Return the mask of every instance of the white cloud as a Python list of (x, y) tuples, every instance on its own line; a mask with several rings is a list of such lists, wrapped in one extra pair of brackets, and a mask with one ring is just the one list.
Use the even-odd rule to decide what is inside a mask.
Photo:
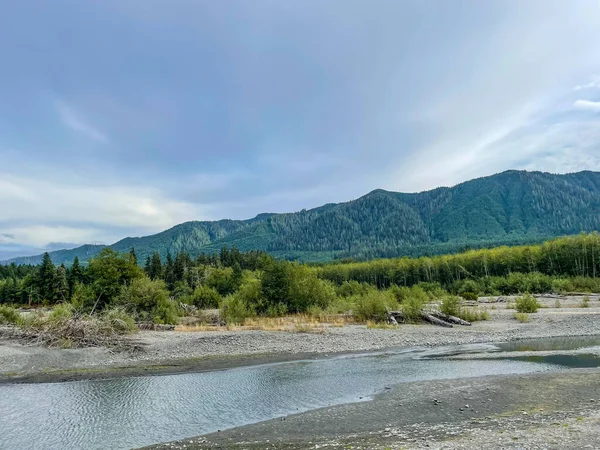
[(591, 101), (585, 100), (576, 100), (573, 105), (575, 109), (591, 111), (596, 112), (600, 112), (600, 102)]
[(108, 138), (105, 134), (89, 123), (76, 111), (70, 106), (63, 102), (59, 102), (57, 105), (57, 110), (62, 121), (65, 126), (86, 136), (94, 140), (102, 142), (107, 142)]
[(111, 243), (123, 237), (128, 233), (141, 234), (151, 234), (188, 220), (194, 220), (204, 217), (208, 208), (169, 198), (156, 188), (121, 185), (101, 186), (69, 185), (52, 180), (28, 178), (0, 172), (0, 200), (2, 204), (2, 216), (0, 222), (0, 233), (14, 235), (14, 243), (39, 246), (58, 241), (64, 242), (83, 243), (94, 241)]
[(591, 79), (591, 81), (585, 84), (575, 86), (574, 90), (577, 91), (581, 90), (590, 89), (600, 88), (600, 75), (594, 75)]

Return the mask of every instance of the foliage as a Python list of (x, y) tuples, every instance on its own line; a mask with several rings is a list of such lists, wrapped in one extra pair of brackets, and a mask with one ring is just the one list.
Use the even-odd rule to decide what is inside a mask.
[(128, 254), (120, 254), (108, 248), (101, 251), (99, 255), (91, 260), (86, 272), (92, 286), (95, 295), (97, 299), (95, 304), (97, 309), (103, 309), (113, 299), (120, 295), (121, 287), (128, 285), (142, 277), (143, 273), (137, 265), (134, 265)]
[(528, 293), (527, 293), (521, 297), (515, 298), (515, 307), (518, 312), (523, 313), (536, 313), (540, 305), (539, 304), (534, 296)]
[(449, 295), (443, 298), (440, 307), (440, 311), (446, 315), (453, 316), (457, 317), (460, 313), (461, 308), (460, 307), (461, 300), (460, 297)]
[(584, 308), (589, 308), (589, 304), (590, 300), (589, 296), (584, 296), (581, 302), (580, 301), (579, 307)]
[(466, 321), (471, 322), (482, 321), (489, 320), (490, 316), (488, 311), (484, 309), (474, 308), (461, 308), (458, 314), (458, 317)]
[(353, 300), (356, 306), (355, 307), (354, 313), (358, 321), (365, 322), (369, 320), (377, 322), (384, 322), (387, 318), (387, 310), (388, 308), (392, 310), (397, 309), (398, 305), (391, 292), (387, 291), (370, 290), (369, 292), (364, 295), (353, 297)]
[(104, 321), (110, 324), (110, 326), (118, 332), (126, 334), (131, 333), (137, 331), (137, 327), (135, 323), (134, 318), (129, 314), (122, 308), (112, 308), (104, 311), (103, 316)]
[(0, 324), (12, 324), (14, 325), (19, 323), (21, 319), (20, 313), (13, 307), (6, 305), (0, 305)]
[(361, 283), (354, 280), (344, 281), (340, 286), (336, 287), (336, 294), (341, 297), (349, 297), (367, 294), (373, 287), (365, 282)]
[(177, 308), (174, 302), (169, 299), (169, 294), (164, 281), (160, 280), (152, 280), (145, 276), (133, 280), (130, 285), (124, 287), (115, 300), (115, 304), (136, 315), (139, 320), (165, 324), (176, 324), (178, 321)]
[(428, 300), (427, 296), (420, 295), (417, 290), (403, 300), (402, 306), (402, 310), (408, 322), (417, 323), (421, 322), (421, 317), (422, 311), (424, 307)]
[(467, 291), (465, 293), (464, 291), (461, 295), (465, 300), (469, 300), (474, 301), (478, 300), (478, 296), (475, 292)]
[(212, 287), (208, 286), (200, 285), (194, 291), (191, 299), (194, 306), (201, 309), (205, 309), (218, 308), (220, 303), (222, 299), (221, 295)]
[(522, 323), (526, 323), (530, 322), (530, 318), (528, 314), (527, 313), (519, 312), (515, 312), (513, 315), (514, 318), (518, 321)]
[(68, 303), (64, 303), (55, 305), (48, 317), (48, 321), (60, 321), (69, 319), (73, 317), (74, 309), (73, 305)]

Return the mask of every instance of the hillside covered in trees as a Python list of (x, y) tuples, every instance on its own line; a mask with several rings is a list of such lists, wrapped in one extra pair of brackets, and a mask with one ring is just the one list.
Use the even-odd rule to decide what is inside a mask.
[[(162, 258), (182, 252), (192, 255), (217, 253), (223, 246), (234, 246), (242, 251), (263, 250), (276, 257), (309, 261), (322, 261), (340, 258), (368, 259), (377, 257), (414, 256), (457, 252), (464, 249), (540, 242), (548, 238), (600, 230), (600, 173), (590, 171), (564, 175), (535, 172), (509, 171), (503, 173), (462, 183), (454, 187), (410, 194), (376, 190), (358, 199), (345, 203), (325, 205), (314, 209), (284, 214), (261, 214), (250, 220), (224, 220), (212, 222), (187, 222), (152, 236), (124, 239), (110, 246), (116, 252), (126, 252), (133, 247), (142, 262), (156, 251)], [(70, 264), (77, 255), (82, 264), (105, 247), (87, 245), (75, 249), (53, 252), (49, 255), (55, 264)], [(42, 255), (12, 260), (18, 264), (40, 264)]]

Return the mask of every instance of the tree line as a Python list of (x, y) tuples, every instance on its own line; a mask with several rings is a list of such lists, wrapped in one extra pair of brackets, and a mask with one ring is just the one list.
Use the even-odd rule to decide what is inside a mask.
[(55, 266), (47, 253), (39, 266), (0, 266), (0, 303), (28, 305), (51, 305), (67, 302), (77, 310), (87, 314), (117, 308), (123, 309), (136, 320), (163, 323), (177, 323), (178, 317), (187, 310), (185, 304), (200, 310), (220, 308), (223, 317), (236, 323), (255, 315), (278, 316), (290, 313), (332, 314), (362, 311), (361, 317), (373, 317), (375, 310), (379, 316), (389, 307), (413, 303), (417, 305), (452, 294), (469, 298), (484, 294), (492, 295), (577, 290), (600, 291), (600, 233), (591, 233), (552, 240), (542, 244), (468, 251), (460, 254), (413, 258), (382, 259), (365, 262), (334, 263), (316, 266), (276, 259), (261, 251), (242, 252), (235, 248), (224, 247), (216, 254), (202, 254), (195, 258), (184, 252), (163, 259), (156, 251), (141, 264), (134, 249), (121, 253), (106, 247), (85, 266), (76, 258), (70, 268), (63, 265)]

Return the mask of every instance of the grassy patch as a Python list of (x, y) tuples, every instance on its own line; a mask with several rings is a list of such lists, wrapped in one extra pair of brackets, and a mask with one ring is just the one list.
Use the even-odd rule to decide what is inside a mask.
[(522, 323), (526, 323), (530, 322), (530, 318), (528, 314), (526, 313), (519, 312), (515, 312), (513, 316), (516, 320)]
[(520, 313), (536, 313), (540, 305), (535, 297), (528, 293), (522, 296), (515, 299), (516, 310)]

